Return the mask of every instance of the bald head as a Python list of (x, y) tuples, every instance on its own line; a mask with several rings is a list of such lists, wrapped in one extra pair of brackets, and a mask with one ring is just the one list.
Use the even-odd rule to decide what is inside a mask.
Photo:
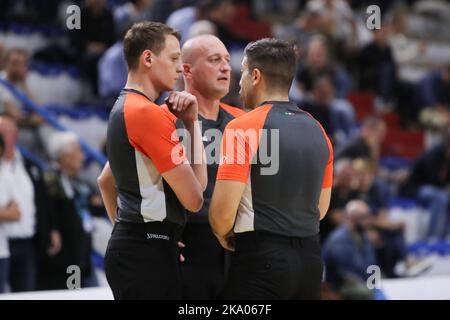
[(194, 37), (186, 41), (182, 49), (182, 63), (195, 64), (196, 60), (208, 51), (208, 49), (213, 48), (223, 49), (228, 52), (225, 47), (223, 43), (220, 39), (213, 35), (202, 35)]
[(345, 212), (348, 223), (349, 222), (352, 224), (359, 224), (363, 223), (369, 218), (370, 218), (369, 208), (366, 202), (365, 202), (361, 200), (353, 200), (349, 202), (348, 202), (345, 208)]
[(369, 208), (365, 201), (359, 200), (353, 200), (349, 202), (348, 203), (345, 208), (346, 214), (349, 216), (364, 216), (369, 214)]
[(186, 90), (195, 95), (200, 95), (209, 100), (217, 100), (222, 98), (227, 94), (229, 90), (231, 74), (230, 57), (229, 53), (222, 41), (213, 35), (202, 35), (190, 39), (183, 45), (182, 52), (183, 73), (185, 81)]
[(17, 126), (15, 122), (11, 119), (9, 117), (1, 116), (0, 117), (0, 134), (4, 135), (3, 136), (16, 134), (17, 132)]

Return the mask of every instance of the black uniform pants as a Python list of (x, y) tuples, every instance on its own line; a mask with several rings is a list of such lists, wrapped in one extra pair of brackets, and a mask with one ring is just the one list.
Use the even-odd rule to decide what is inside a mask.
[(224, 299), (255, 299), (259, 300), (268, 299), (320, 299), (320, 291), (323, 268), (320, 252), (320, 241), (318, 235), (304, 238), (291, 238), (264, 232), (244, 232), (236, 235), (236, 251), (231, 254), (231, 264), (227, 282), (222, 297)]
[(135, 300), (148, 299), (160, 299), (169, 300), (181, 298), (181, 275), (179, 263), (179, 252), (177, 244), (181, 233), (181, 228), (168, 222), (154, 222), (139, 224), (117, 222), (114, 227), (105, 255), (105, 273), (115, 299), (131, 299)]
[(220, 244), (214, 235), (208, 223), (188, 223), (185, 227), (182, 238), (183, 243), (187, 246), (182, 251), (186, 261), (181, 264), (183, 283), (183, 299), (194, 300), (213, 300), (218, 298), (219, 293), (223, 290), (225, 273), (225, 251)]

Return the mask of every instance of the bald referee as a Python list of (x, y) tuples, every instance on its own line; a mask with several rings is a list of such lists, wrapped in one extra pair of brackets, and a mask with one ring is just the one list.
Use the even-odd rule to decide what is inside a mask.
[(225, 276), (225, 263), (226, 253), (214, 235), (208, 222), (208, 211), (218, 169), (218, 162), (213, 157), (219, 158), (220, 137), (215, 138), (215, 134), (220, 134), (231, 120), (245, 113), (243, 110), (228, 105), (220, 101), (229, 91), (231, 77), (230, 54), (221, 40), (212, 35), (202, 35), (188, 40), (182, 47), (182, 65), (186, 91), (196, 96), (199, 107), (199, 119), (201, 126), (205, 150), (217, 149), (217, 152), (206, 152), (207, 160), (208, 184), (204, 194), (204, 204), (201, 210), (195, 215), (188, 215), (188, 220), (182, 238), (185, 247), (183, 253), (186, 259), (182, 264), (183, 292), (183, 299), (200, 299), (205, 300), (216, 299), (223, 289)]
[[(232, 121), (227, 125), (222, 140), (222, 158), (209, 211), (209, 219), (214, 232), (224, 247), (233, 250), (229, 278), (223, 295), (224, 299), (319, 299), (322, 270), (319, 237), (319, 222), (325, 215), (329, 205), (332, 181), (333, 152), (330, 141), (319, 123), (295, 104), (289, 101), (288, 94), (294, 75), (295, 67), (295, 52), (291, 45), (277, 39), (263, 39), (247, 45), (242, 65), (241, 89), (240, 93), (245, 106), (254, 110)], [(267, 154), (276, 165), (274, 170), (270, 169), (265, 158)]]

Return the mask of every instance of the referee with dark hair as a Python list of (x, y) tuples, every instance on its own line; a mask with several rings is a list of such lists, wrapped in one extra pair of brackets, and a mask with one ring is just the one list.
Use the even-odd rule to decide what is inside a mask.
[[(228, 282), (222, 297), (226, 299), (319, 299), (323, 266), (320, 253), (319, 222), (325, 215), (329, 205), (332, 181), (333, 152), (331, 143), (320, 124), (310, 115), (298, 108), (296, 104), (289, 101), (288, 94), (294, 76), (295, 66), (295, 53), (293, 47), (284, 41), (273, 39), (263, 39), (247, 45), (242, 65), (241, 88), (240, 94), (245, 106), (254, 110), (230, 122), (226, 127), (222, 140), (221, 161), (209, 212), (209, 219), (216, 236), (224, 247), (235, 251), (232, 255)], [(264, 154), (270, 154), (272, 169), (268, 167)]]

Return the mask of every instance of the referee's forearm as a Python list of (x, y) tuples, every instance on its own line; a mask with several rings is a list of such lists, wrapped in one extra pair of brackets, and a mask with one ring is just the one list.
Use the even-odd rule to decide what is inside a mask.
[(104, 203), (108, 216), (112, 223), (113, 224), (114, 224), (116, 219), (117, 203), (117, 193), (114, 186), (112, 190), (103, 190), (100, 188), (101, 193)]
[(191, 156), (189, 160), (193, 171), (202, 188), (202, 191), (206, 190), (207, 182), (206, 156), (203, 144), (201, 131), (198, 120), (184, 125), (189, 132), (191, 139), (190, 154)]
[(224, 238), (231, 233), (232, 233), (234, 222), (234, 220), (229, 219), (225, 219), (223, 214), (215, 208), (215, 207), (212, 201), (211, 204), (209, 212), (209, 222), (212, 230), (216, 237), (220, 237)]
[(102, 186), (99, 184), (101, 194), (107, 213), (109, 218), (113, 224), (115, 223), (117, 207), (117, 192), (115, 189), (114, 185), (106, 187), (107, 186)]
[(110, 219), (113, 224), (115, 223), (117, 207), (117, 192), (115, 186), (115, 180), (108, 162), (104, 168), (101, 174), (98, 178), (97, 181), (102, 198), (108, 215)]

